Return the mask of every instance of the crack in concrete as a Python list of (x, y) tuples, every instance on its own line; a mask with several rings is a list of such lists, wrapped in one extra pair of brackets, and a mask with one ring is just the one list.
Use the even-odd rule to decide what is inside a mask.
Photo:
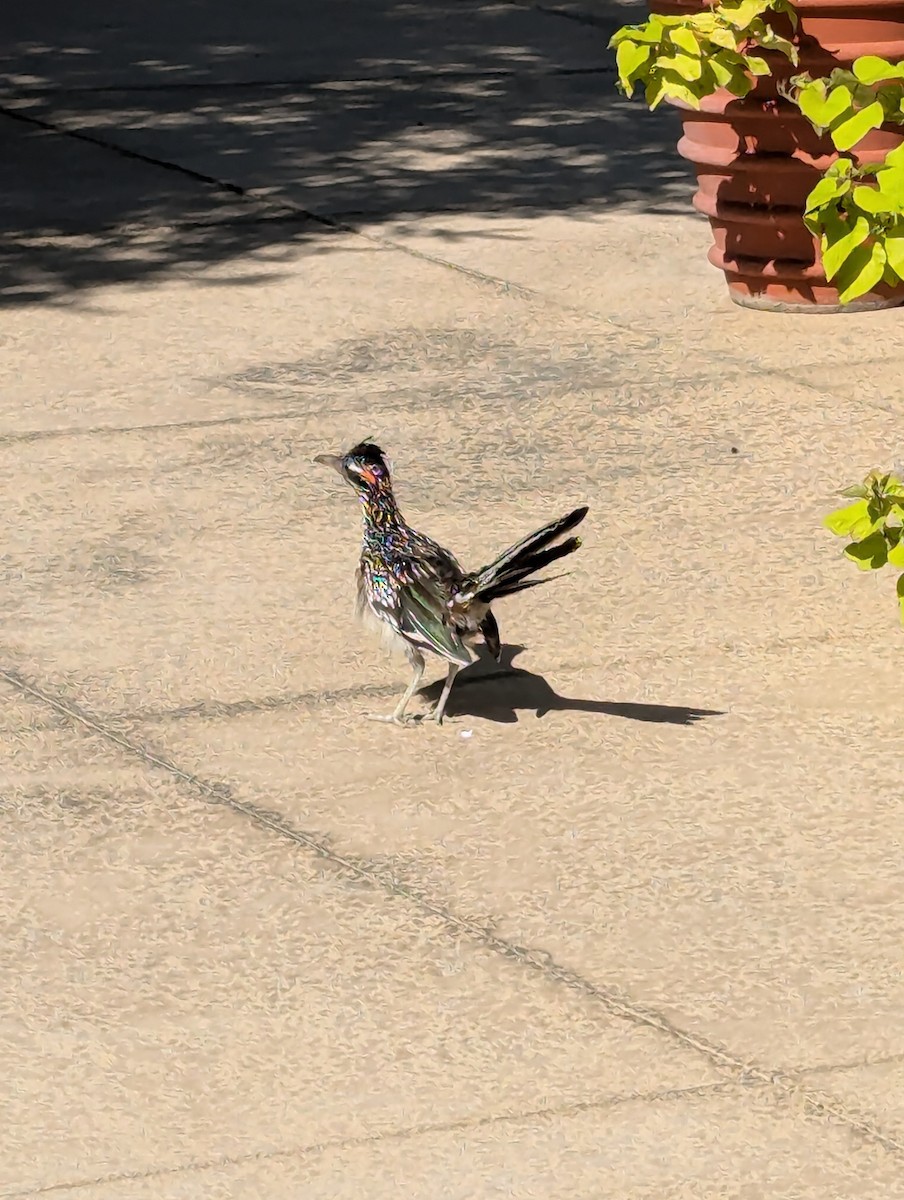
[(598, 985), (575, 970), (556, 961), (551, 954), (539, 948), (519, 945), (476, 921), (463, 917), (442, 903), (356, 855), (335, 851), (325, 840), (295, 826), (285, 816), (238, 798), (228, 786), (210, 782), (132, 739), (119, 734), (85, 709), (52, 693), (15, 670), (0, 668), (0, 678), (20, 693), (48, 707), (81, 729), (89, 731), (146, 765), (162, 770), (209, 802), (226, 807), (264, 829), (299, 845), (344, 875), (390, 895), (400, 897), (440, 924), (450, 934), (470, 941), (598, 1003), (609, 1015), (626, 1021), (634, 1027), (656, 1031), (672, 1043), (703, 1057), (717, 1070), (727, 1074), (736, 1085), (769, 1085), (781, 1102), (800, 1105), (807, 1116), (836, 1121), (858, 1135), (904, 1158), (904, 1139), (883, 1129), (872, 1116), (862, 1115), (837, 1098), (806, 1086), (796, 1076), (744, 1059), (707, 1038), (680, 1027), (655, 1009), (649, 1008), (612, 987)]
[[(15, 89), (0, 89), (0, 102), (43, 97), (60, 98), (102, 95), (133, 95), (196, 91), (211, 93), (248, 90), (263, 91), (291, 91), (296, 92), (326, 90), (336, 86), (335, 75), (280, 79), (234, 80), (203, 79), (133, 84), (55, 87), (51, 85), (26, 83)], [(565, 78), (579, 76), (614, 75), (617, 67), (610, 65), (522, 69), (491, 68), (479, 70), (422, 68), (410, 70), (404, 73), (351, 76), (342, 78), (343, 85), (369, 87), (402, 83), (417, 83), (427, 79), (432, 81), (467, 82), (487, 79), (516, 80), (538, 78)]]
[(270, 1162), (374, 1145), (387, 1141), (401, 1141), (420, 1136), (472, 1131), (531, 1120), (547, 1120), (594, 1111), (605, 1111), (631, 1103), (649, 1104), (676, 1101), (703, 1096), (727, 1094), (741, 1087), (754, 1088), (763, 1086), (755, 1083), (741, 1084), (732, 1080), (687, 1087), (621, 1094), (554, 1107), (544, 1107), (437, 1123), (427, 1123), (373, 1134), (334, 1139), (302, 1146), (213, 1159), (138, 1172), (121, 1172), (103, 1176), (53, 1184), (31, 1190), (0, 1193), (0, 1200), (25, 1200), (29, 1197), (83, 1188), (134, 1181), (140, 1181), (245, 1165), (257, 1162)]

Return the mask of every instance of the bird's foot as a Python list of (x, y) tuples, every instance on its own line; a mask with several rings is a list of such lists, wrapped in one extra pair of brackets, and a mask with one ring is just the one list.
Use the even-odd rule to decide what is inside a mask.
[(421, 722), (434, 722), (441, 727), (445, 719), (445, 714), (439, 713), (436, 705), (420, 717)]
[(421, 723), (422, 718), (418, 715), (412, 714), (404, 714), (400, 716), (393, 713), (391, 714), (365, 714), (366, 719), (382, 723), (393, 724), (402, 727), (409, 727)]

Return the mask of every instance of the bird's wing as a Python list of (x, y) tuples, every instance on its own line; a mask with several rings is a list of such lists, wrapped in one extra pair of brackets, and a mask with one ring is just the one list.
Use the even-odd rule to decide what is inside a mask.
[(444, 554), (440, 557), (414, 556), (405, 562), (400, 573), (401, 632), (424, 647), (450, 660), (466, 665), (471, 662), (471, 657), (452, 622), (449, 601), (453, 578), (457, 574), (450, 556)]
[(449, 585), (439, 565), (421, 558), (409, 557), (395, 562), (392, 575), (372, 576), (371, 605), (376, 613), (411, 644), (436, 654), (448, 660), (466, 665), (473, 660), (452, 623), (448, 603)]
[(404, 585), (400, 592), (401, 610), (401, 633), (417, 644), (449, 660), (467, 665), (471, 662), (471, 656), (454, 627), (449, 622), (449, 611), (429, 588), (417, 583)]

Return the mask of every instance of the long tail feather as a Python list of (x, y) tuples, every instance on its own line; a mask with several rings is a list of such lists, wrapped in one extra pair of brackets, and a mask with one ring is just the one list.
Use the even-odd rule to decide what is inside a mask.
[(478, 591), (485, 585), (485, 579), (499, 579), (507, 568), (525, 556), (534, 553), (577, 526), (585, 518), (590, 506), (583, 506), (550, 523), (511, 546), (478, 573), (476, 581)]
[(552, 563), (576, 551), (582, 543), (580, 538), (572, 537), (559, 544), (538, 552), (526, 555), (509, 564), (501, 574), (488, 582), (488, 585), (477, 594), (481, 600), (488, 602), (505, 592), (511, 595), (511, 588)]
[(525, 583), (527, 577), (578, 549), (582, 542), (575, 536), (554, 545), (550, 545), (580, 523), (589, 511), (585, 505), (552, 522), (510, 547), (472, 578), (462, 599), (478, 598), (483, 602), (488, 603), (499, 597), (512, 594), (545, 581), (541, 580)]
[(526, 580), (508, 585), (504, 585), (492, 592), (492, 599), (494, 600), (518, 593), (564, 577), (570, 572), (563, 572), (559, 574), (538, 579), (530, 580)]

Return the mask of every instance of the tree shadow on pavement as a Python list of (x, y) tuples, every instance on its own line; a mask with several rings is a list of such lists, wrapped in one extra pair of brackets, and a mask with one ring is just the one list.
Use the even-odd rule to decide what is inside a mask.
[[(280, 276), (301, 246), (308, 253), (334, 253), (348, 243), (335, 235), (337, 223), (365, 224), (373, 230), (411, 220), (441, 247), (463, 230), (437, 228), (446, 214), (492, 214), (506, 237), (505, 218), (618, 211), (687, 211), (690, 176), (675, 152), (677, 118), (671, 113), (650, 113), (617, 96), (608, 36), (624, 20), (639, 19), (644, 9), (612, 0), (588, 26), (524, 5), (472, 0), (452, 4), (411, 0), (317, 0), (294, 6), (263, 0), (252, 7), (234, 0), (164, 1), (150, 8), (98, 0), (84, 8), (56, 0), (35, 10), (16, 5), (0, 56), (0, 147), (7, 181), (0, 199), (0, 304), (66, 301), (91, 287), (188, 275), (195, 284), (254, 283)], [(238, 262), (235, 275), (205, 272)]]
[[(512, 665), (513, 659), (526, 649), (521, 645), (504, 645), (499, 665), (479, 647), (480, 659), (458, 677), (450, 695), (446, 711), (448, 716), (472, 716), (501, 723), (517, 723), (519, 710), (533, 710), (537, 719), (553, 711), (582, 712), (659, 724), (690, 725), (707, 718), (725, 715), (723, 711), (679, 706), (591, 700), (564, 696), (557, 693), (544, 677)], [(432, 704), (439, 698), (443, 685), (441, 678), (419, 692), (420, 698)]]

